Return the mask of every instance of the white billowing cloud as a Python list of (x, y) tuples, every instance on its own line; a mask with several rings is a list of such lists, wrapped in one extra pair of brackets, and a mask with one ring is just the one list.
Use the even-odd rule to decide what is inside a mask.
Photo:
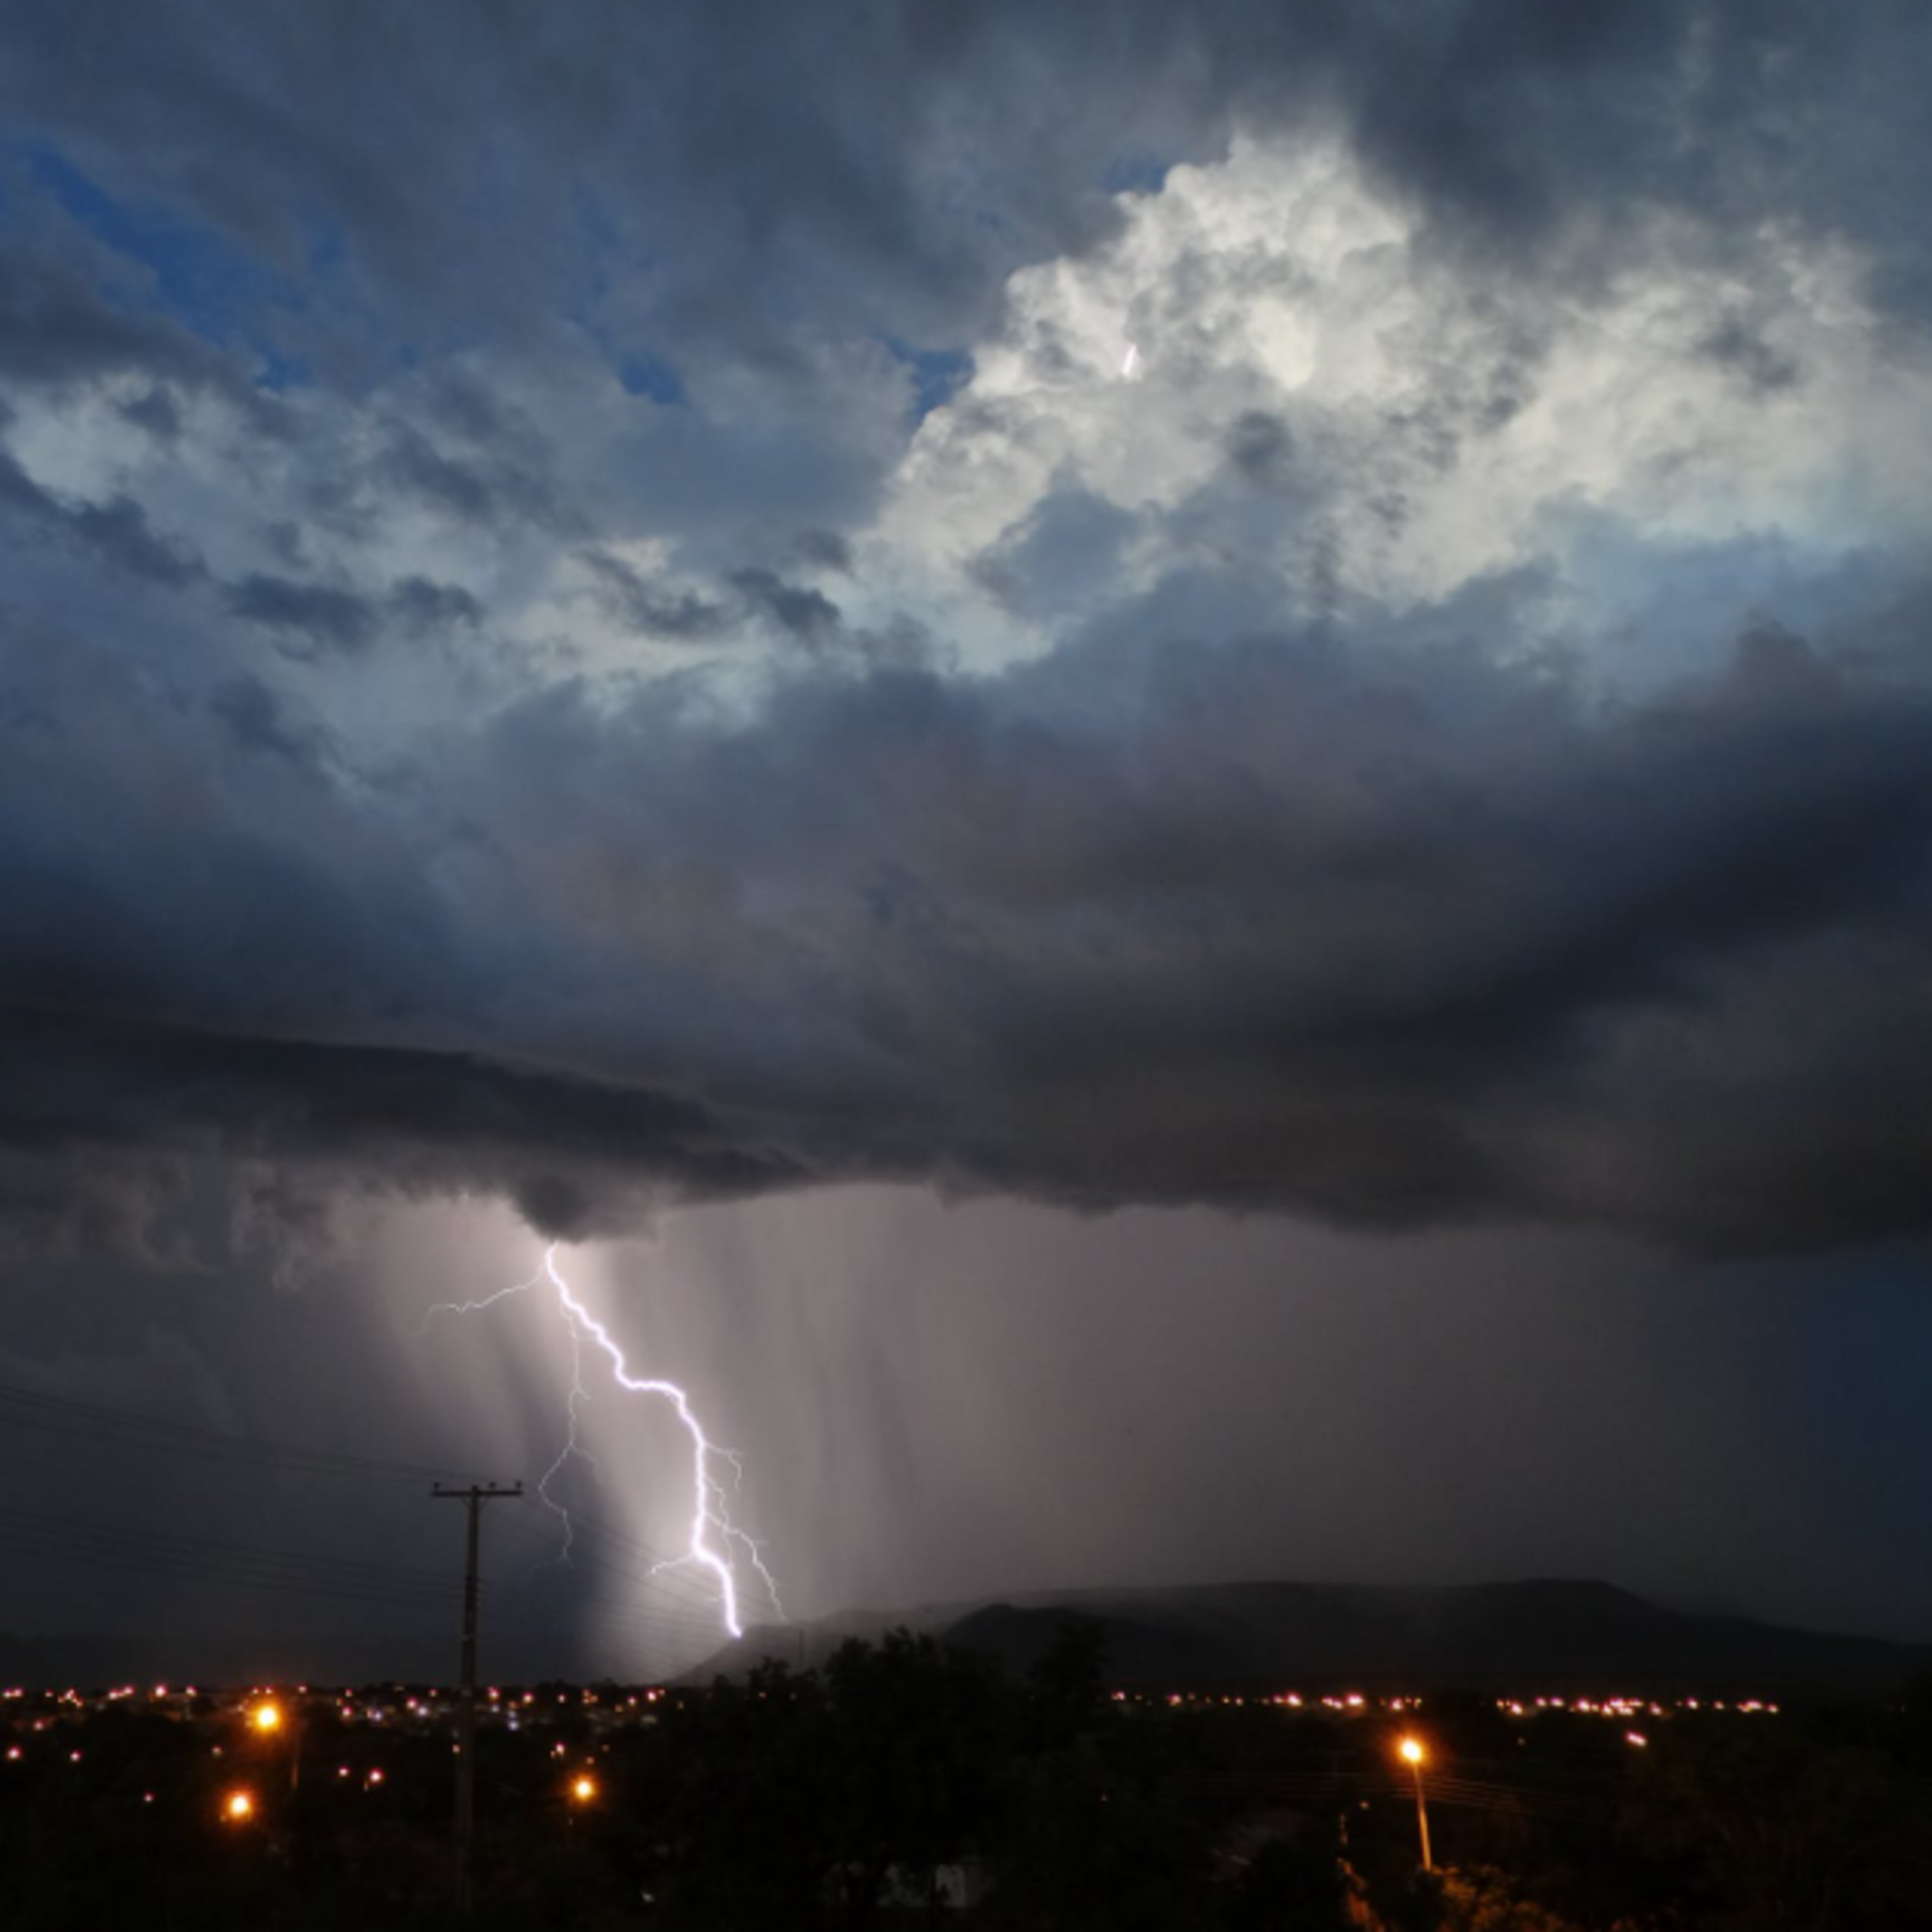
[[(1576, 274), (1534, 285), (1443, 245), (1335, 139), (1237, 140), (1223, 160), (1172, 169), (1157, 191), (1121, 196), (1119, 232), (1085, 254), (1036, 262), (1010, 277), (998, 326), (971, 344), (971, 380), (908, 433), (909, 373), (879, 342), (806, 332), (788, 368), (696, 359), (674, 404), (627, 393), (604, 352), (565, 325), (516, 345), (474, 346), (358, 383), (299, 384), (254, 404), (176, 386), (172, 432), (158, 436), (140, 417), (146, 380), (124, 372), (18, 398), (8, 447), (33, 484), (72, 504), (135, 503), (152, 533), (206, 566), (177, 615), (208, 636), (212, 676), (247, 668), (374, 758), (406, 755), (421, 735), (569, 675), (618, 684), (671, 673), (754, 683), (758, 667), (826, 647), (818, 619), (862, 640), (918, 638), (969, 670), (1030, 657), (1177, 574), (1224, 586), (1201, 628), (1431, 605), (1481, 577), (1538, 571), (1547, 644), (1590, 646), (1624, 679), (1670, 676), (1762, 609), (1838, 618), (1852, 579), (1869, 602), (1911, 568), (1932, 500), (1932, 361), (1866, 308), (1856, 254), (1780, 229), (1718, 237), (1684, 216), (1654, 218), (1650, 244), (1593, 281)], [(257, 578), (358, 608), (384, 647), (347, 649), (234, 608), (234, 586)], [(860, 534), (848, 570), (802, 562), (795, 533), (809, 526)], [(440, 617), (398, 607), (398, 584), (444, 592)]]
[[(910, 377), (898, 359), (872, 340), (810, 342), (789, 370), (703, 366), (674, 404), (628, 392), (606, 357), (577, 330), (560, 327), (534, 344), (467, 348), (358, 382), (303, 380), (248, 400), (116, 370), (9, 398), (5, 450), (30, 488), (80, 514), (124, 502), (194, 568), (172, 614), (199, 641), (170, 671), (184, 684), (246, 673), (264, 680), (374, 759), (406, 756), (424, 734), (575, 674), (614, 682), (749, 663), (788, 643), (770, 609), (734, 583), (742, 570), (798, 566), (789, 547), (805, 526), (834, 529), (866, 513), (874, 482), (898, 460)], [(44, 601), (74, 610), (95, 594), (100, 566), (74, 546), (34, 562), (69, 585)], [(138, 656), (152, 626), (114, 633)], [(141, 406), (164, 395), (165, 430)]]
[(1916, 548), (1932, 496), (1932, 359), (1882, 332), (1858, 296), (1861, 263), (1848, 247), (1821, 250), (1784, 229), (1729, 238), (1660, 217), (1641, 266), (1534, 289), (1436, 246), (1334, 146), (1241, 142), (1220, 164), (1174, 170), (1160, 193), (1124, 196), (1122, 233), (1090, 258), (1042, 263), (1012, 277), (1000, 332), (975, 346), (974, 380), (920, 427), (866, 553), (875, 586), (927, 610), (983, 664), (1037, 652), (1080, 614), (1058, 596), (1028, 613), (974, 563), (1035, 534), (1041, 506), (1057, 494), (1105, 500), (1136, 520), (1105, 590), (1127, 595), (1180, 567), (1232, 568), (1282, 580), (1290, 610), (1317, 611), (1352, 597), (1396, 607), (1442, 599), (1472, 579), (1533, 565), (1588, 580), (1552, 610), (1565, 642), (1611, 637), (1634, 619), (1636, 591), (1595, 553), (1607, 536), (1654, 554), (1736, 548), (1718, 639), (1792, 577), (1829, 569), (1855, 549)]

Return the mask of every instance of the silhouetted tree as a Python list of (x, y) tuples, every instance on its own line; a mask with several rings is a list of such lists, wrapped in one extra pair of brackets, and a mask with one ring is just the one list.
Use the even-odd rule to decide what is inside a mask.
[(666, 1716), (662, 1735), (668, 1770), (661, 1814), (646, 1826), (658, 1846), (658, 1875), (667, 1910), (675, 1922), (717, 1932), (788, 1932), (819, 1923), (832, 1836), (825, 1772), (824, 1686), (814, 1672), (795, 1673), (776, 1661), (758, 1666), (741, 1687), (720, 1678), (707, 1695), (683, 1701)]
[(1169, 1786), (1126, 1773), (1096, 1737), (1090, 1736), (1024, 1764), (1016, 1778), (1016, 1813), (1000, 1857), (987, 1918), (994, 1925), (1030, 1932), (1158, 1932), (1211, 1924), (1215, 1909), (1208, 1839)]
[(1628, 1825), (1632, 1842), (1654, 1855), (1676, 1858), (1696, 1889), (1695, 1923), (1724, 1932), (1835, 1932), (1932, 1924), (1932, 1844), (1922, 1818), (1924, 1803), (1900, 1783), (1883, 1754), (1865, 1746), (1817, 1742), (1796, 1721), (1674, 1726), (1650, 1752), (1634, 1779)]
[(1299, 1839), (1278, 1839), (1262, 1846), (1228, 1888), (1223, 1919), (1228, 1932), (1349, 1932), (1363, 1922), (1361, 1910), (1330, 1838), (1312, 1834)]
[(1034, 1751), (1065, 1748), (1089, 1730), (1104, 1709), (1106, 1696), (1107, 1647), (1102, 1625), (1091, 1618), (1069, 1616), (1061, 1621), (1027, 1676), (1028, 1743)]
[(828, 1776), (833, 1792), (834, 1868), (847, 1924), (862, 1926), (874, 1916), (890, 1872), (923, 1886), (930, 1916), (936, 1906), (937, 1867), (982, 1847), (989, 1835), (1011, 1737), (1004, 1684), (995, 1668), (982, 1657), (898, 1629), (874, 1646), (848, 1642), (826, 1664)]

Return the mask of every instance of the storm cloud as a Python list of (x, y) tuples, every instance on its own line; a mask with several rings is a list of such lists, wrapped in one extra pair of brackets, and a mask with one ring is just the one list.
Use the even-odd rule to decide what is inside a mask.
[(18, 711), (7, 722), (4, 1140), (85, 1193), (136, 1154), (310, 1163), (353, 1184), (502, 1191), (556, 1232), (620, 1226), (652, 1201), (885, 1177), (1081, 1205), (1196, 1202), (1386, 1228), (1495, 1216), (1605, 1220), (1718, 1247), (1813, 1244), (1923, 1228), (1932, 1126), (1932, 1019), (1923, 998), (1932, 814), (1932, 693), (1916, 673), (1770, 631), (1742, 636), (1720, 674), (1615, 704), (1548, 665), (1511, 664), (1451, 608), (1396, 639), (1262, 634), (1210, 646), (1088, 638), (1004, 676), (971, 682), (909, 671), (785, 682), (748, 718), (695, 715), (674, 684), (612, 706), (569, 684), (511, 705), (380, 794), (328, 766), (239, 763), (215, 742), (232, 702), (144, 723), (136, 760), (112, 723)]
[[(496, 324), (568, 257), (575, 238), (546, 216), (560, 179), (650, 178), (654, 193), (584, 212), (642, 240), (678, 232), (674, 308), (731, 327), (759, 326), (723, 289), (744, 251), (755, 250), (770, 288), (800, 279), (823, 302), (844, 281), (861, 304), (886, 284), (923, 313), (976, 296), (1018, 260), (1069, 252), (1111, 224), (1103, 171), (1139, 157), (1202, 159), (1233, 128), (1340, 115), (1379, 170), (1432, 205), (1446, 226), (1478, 229), (1517, 254), (1583, 222), (1599, 233), (1641, 203), (1786, 207), (1879, 243), (1888, 286), (1903, 293), (1922, 280), (1909, 206), (1883, 191), (1916, 180), (1924, 148), (1907, 109), (1928, 31), (1918, 8), (1888, 3), (1829, 18), (1794, 0), (1630, 0), (1558, 19), (1533, 0), (1442, 0), (1368, 15), (1334, 4), (1063, 7), (915, 10), (755, 5), (722, 38), (696, 12), (644, 20), (623, 7), (581, 8), (540, 34), (514, 13), (428, 5), (400, 26), (381, 9), (266, 10), (243, 22), (185, 4), (158, 15), (95, 1), (16, 9), (8, 86), (16, 123), (212, 214), (226, 233), (290, 274), (320, 218), (356, 240), (355, 270), (444, 314), (482, 302)], [(469, 288), (462, 271), (490, 232), (517, 236), (517, 272)], [(476, 157), (452, 130), (492, 128), (491, 194), (467, 193)], [(957, 196), (958, 128), (970, 104), (976, 193)], [(1807, 148), (1802, 133), (1823, 106), (1845, 109), (1828, 149)], [(706, 236), (686, 225), (694, 203), (712, 216)], [(354, 97), (354, 116), (321, 105)]]
[(884, 1178), (1080, 1207), (1198, 1204), (1380, 1229), (1498, 1219), (1599, 1222), (1730, 1252), (1924, 1232), (1932, 1120), (1925, 440), (1924, 10), (1639, 0), (1571, 17), (1523, 0), (1359, 8), (750, 8), (725, 36), (698, 10), (573, 9), (545, 23), (498, 10), (16, 8), (7, 74), (0, 532), (18, 566), (0, 620), (0, 1136), (21, 1227), (157, 1232), (226, 1172), (278, 1167), (319, 1188), (500, 1194), (554, 1232), (627, 1228), (659, 1202)]

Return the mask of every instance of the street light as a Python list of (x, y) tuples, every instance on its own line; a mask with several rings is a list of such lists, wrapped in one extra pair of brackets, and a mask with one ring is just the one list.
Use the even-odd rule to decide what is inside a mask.
[(586, 1770), (571, 1778), (564, 1789), (567, 1804), (565, 1818), (565, 1831), (568, 1839), (574, 1843), (577, 1830), (577, 1814), (589, 1810), (602, 1794), (598, 1780)]
[(298, 1788), (299, 1746), (292, 1722), (275, 1700), (270, 1697), (253, 1706), (248, 1714), (248, 1722), (265, 1742), (286, 1732), (287, 1738), (290, 1790), (292, 1794)]
[(1419, 1738), (1410, 1735), (1402, 1738), (1398, 1745), (1399, 1754), (1411, 1768), (1414, 1779), (1422, 1864), (1424, 1871), (1432, 1870), (1429, 1828), (1422, 1780), (1422, 1768), (1427, 1758), (1426, 1749)]
[(244, 1789), (237, 1789), (228, 1793), (222, 1803), (222, 1816), (229, 1824), (238, 1826), (249, 1822), (254, 1816), (256, 1804), (253, 1793)]

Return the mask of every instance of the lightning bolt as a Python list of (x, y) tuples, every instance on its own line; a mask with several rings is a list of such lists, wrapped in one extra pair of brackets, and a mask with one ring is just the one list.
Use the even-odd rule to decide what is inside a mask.
[[(555, 1289), (558, 1311), (568, 1331), (571, 1367), (564, 1444), (536, 1486), (539, 1499), (559, 1518), (561, 1541), (556, 1562), (568, 1563), (575, 1534), (568, 1508), (554, 1496), (550, 1485), (573, 1460), (582, 1460), (602, 1479), (599, 1462), (583, 1444), (580, 1424), (590, 1398), (584, 1372), (586, 1344), (608, 1358), (614, 1382), (627, 1394), (659, 1397), (670, 1403), (691, 1442), (692, 1460), (692, 1512), (687, 1545), (681, 1552), (652, 1566), (651, 1576), (668, 1569), (691, 1567), (708, 1571), (717, 1584), (724, 1627), (734, 1640), (742, 1636), (739, 1586), (731, 1552), (741, 1552), (781, 1621), (785, 1617), (777, 1585), (755, 1541), (731, 1522), (728, 1502), (743, 1479), (737, 1454), (710, 1440), (683, 1388), (666, 1379), (634, 1376), (620, 1344), (575, 1295), (556, 1264), (556, 1244), (551, 1244), (536, 1274), (473, 1301), (436, 1303), (424, 1313), (422, 1330), (425, 1335), (435, 1315), (477, 1313), (546, 1285)], [(734, 1476), (728, 1489), (714, 1472), (718, 1462), (728, 1466)]]

